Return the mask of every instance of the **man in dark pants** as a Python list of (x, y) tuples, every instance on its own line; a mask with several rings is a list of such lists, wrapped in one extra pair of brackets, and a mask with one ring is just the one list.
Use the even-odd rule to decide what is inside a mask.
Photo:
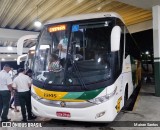
[(9, 104), (11, 96), (12, 86), (12, 81), (11, 77), (8, 72), (12, 69), (10, 67), (9, 65), (5, 65), (3, 68), (3, 69), (0, 73), (0, 110), (1, 122), (6, 122), (11, 120), (7, 118), (8, 113), (9, 109)]
[(26, 109), (27, 107), (28, 119), (29, 120), (31, 120), (36, 118), (37, 117), (32, 116), (31, 109), (31, 98), (30, 89), (29, 89), (31, 85), (31, 78), (30, 80), (29, 76), (25, 75), (25, 70), (23, 68), (19, 68), (21, 69), (18, 69), (18, 73), (19, 73), (17, 77), (13, 80), (13, 87), (17, 89), (20, 103), (22, 113), (22, 117), (23, 117), (22, 121), (26, 122), (27, 120), (26, 113)]
[(32, 117), (31, 108), (31, 96), (30, 91), (25, 91), (27, 92), (18, 92), (19, 99), (22, 113), (23, 119), (22, 121), (26, 121), (27, 117), (26, 119), (26, 109), (27, 107), (28, 119), (29, 121)]

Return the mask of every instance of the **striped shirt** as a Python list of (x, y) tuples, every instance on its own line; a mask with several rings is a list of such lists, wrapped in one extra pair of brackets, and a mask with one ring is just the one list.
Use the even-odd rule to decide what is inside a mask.
[(50, 63), (49, 67), (49, 71), (58, 72), (60, 72), (62, 70), (62, 66), (60, 65), (59, 61), (55, 61), (51, 63)]

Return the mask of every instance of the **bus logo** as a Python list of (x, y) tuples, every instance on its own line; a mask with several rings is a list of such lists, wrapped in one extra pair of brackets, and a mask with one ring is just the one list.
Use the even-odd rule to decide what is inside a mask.
[(60, 103), (61, 107), (66, 107), (66, 103), (63, 101)]

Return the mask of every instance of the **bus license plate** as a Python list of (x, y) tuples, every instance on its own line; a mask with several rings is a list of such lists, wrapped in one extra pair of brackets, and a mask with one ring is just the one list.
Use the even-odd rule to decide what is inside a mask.
[(68, 112), (56, 112), (56, 115), (59, 117), (71, 117), (71, 114)]

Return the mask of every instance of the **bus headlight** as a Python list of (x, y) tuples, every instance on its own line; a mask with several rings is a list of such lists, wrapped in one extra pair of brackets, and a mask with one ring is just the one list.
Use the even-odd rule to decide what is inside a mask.
[(104, 96), (98, 97), (87, 101), (95, 104), (100, 104), (107, 101), (115, 95), (117, 88), (117, 86), (112, 93), (108, 94), (107, 94)]
[(34, 93), (32, 92), (31, 92), (31, 96), (36, 100), (38, 100), (43, 99)]

